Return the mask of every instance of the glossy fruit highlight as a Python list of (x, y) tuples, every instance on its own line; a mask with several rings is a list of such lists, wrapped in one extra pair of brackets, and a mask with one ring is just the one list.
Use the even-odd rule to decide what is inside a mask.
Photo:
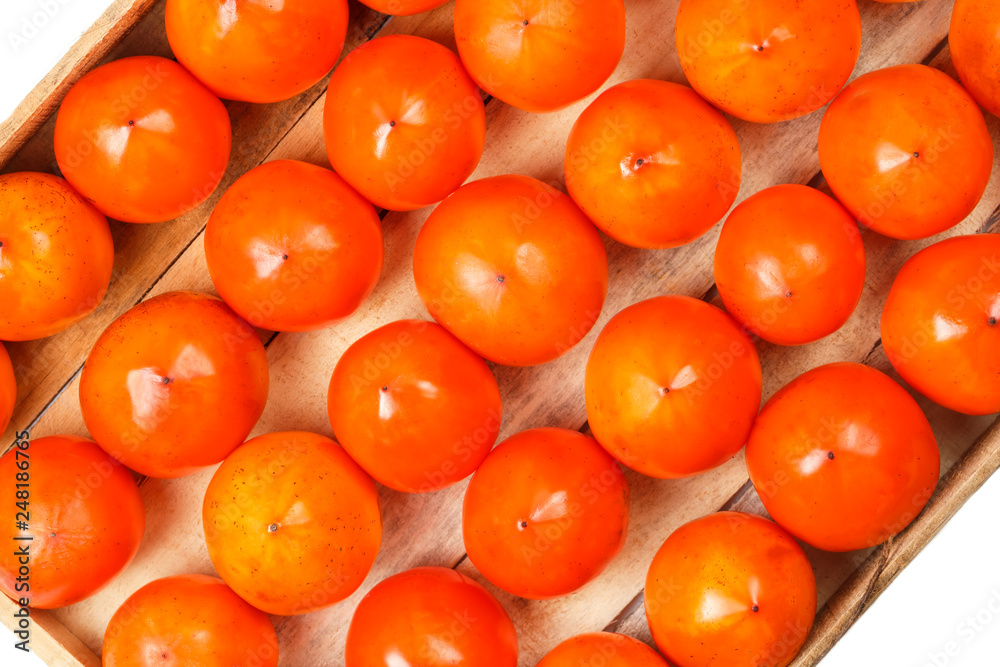
[(502, 404), (497, 382), (486, 363), (440, 325), (422, 320), (400, 320), (377, 329), (352, 344), (339, 359), (330, 382), (328, 398), (329, 417), (336, 437), (351, 457), (379, 482), (398, 491), (415, 493), (435, 491), (460, 481), (474, 472), (495, 443), (502, 420)]
[(48, 174), (28, 172), (0, 175), (0, 304), (0, 340), (19, 341), (43, 338), (62, 331), (91, 314), (103, 300), (110, 282), (114, 258), (114, 247), (107, 219), (62, 179)]
[(629, 512), (629, 488), (619, 465), (592, 439), (576, 431), (556, 428), (538, 428), (521, 432), (500, 443), (478, 468), (467, 489), (463, 509), (463, 535), (469, 559), (489, 581), (512, 594), (529, 599), (546, 599), (567, 595), (597, 577), (620, 551), (626, 538)]
[(276, 160), (252, 169), (237, 180), (218, 201), (205, 230), (205, 255), (212, 280), (221, 297), (242, 317), (254, 326), (277, 331), (307, 331), (327, 327), (351, 315), (374, 290), (382, 270), (384, 253), (381, 221), (372, 206), (332, 171), (299, 161)]
[(373, 565), (381, 543), (382, 525), (378, 494), (374, 482), (334, 441), (319, 435), (302, 432), (282, 432), (258, 436), (238, 448), (219, 466), (206, 491), (203, 507), (203, 524), (211, 562), (229, 586), (254, 606), (270, 614), (297, 615), (326, 608), (346, 598), (360, 586)]
[[(32, 607), (42, 609), (65, 607), (90, 597), (110, 583), (132, 561), (138, 550), (146, 527), (143, 500), (130, 472), (111, 458), (93, 441), (73, 436), (49, 436), (30, 441), (20, 439), (0, 460), (0, 489), (10, 500), (0, 506), (3, 536), (9, 547), (0, 551), (0, 591), (15, 601), (23, 599)], [(28, 579), (19, 570), (24, 564), (17, 551), (22, 544), (29, 548)], [(20, 530), (18, 522), (24, 522), (29, 527)]]
[(901, 531), (921, 512), (938, 482), (940, 459), (933, 431), (918, 404), (901, 386), (879, 371), (858, 363), (828, 364), (802, 374), (773, 395), (761, 411), (747, 442), (746, 459), (750, 477), (770, 517), (796, 537), (826, 551), (843, 552), (875, 546)]
[(168, 292), (138, 304), (112, 323), (94, 345), (83, 368), (79, 387), (81, 410), (89, 432), (108, 453), (140, 474), (163, 478), (179, 477), (219, 462), (244, 441), (261, 416), (268, 395), (269, 381), (267, 355), (255, 331), (217, 297), (197, 292)]
[(462, 187), (433, 211), (418, 234), (413, 260), (415, 282), (422, 301), (434, 319), (483, 357), (503, 365), (528, 366), (548, 362), (564, 354), (587, 334), (600, 315), (607, 289), (608, 269), (606, 253), (597, 230), (568, 196), (531, 177), (508, 175), (479, 180)]
[(839, 330), (853, 313), (861, 297), (865, 284), (866, 262), (864, 245), (857, 224), (840, 203), (815, 189), (800, 185), (780, 185), (763, 190), (745, 200), (730, 214), (723, 227), (715, 252), (714, 273), (719, 293), (729, 313), (748, 330), (766, 340), (781, 345), (799, 345), (816, 341)]
[(755, 344), (725, 312), (702, 301), (684, 296), (666, 296), (649, 299), (624, 309), (609, 321), (598, 337), (587, 364), (585, 390), (588, 420), (595, 437), (612, 456), (636, 471), (658, 478), (677, 478), (698, 474), (723, 463), (741, 450), (759, 409), (762, 391), (762, 371)]
[(565, 160), (566, 188), (574, 200), (602, 231), (624, 244), (644, 248), (668, 248), (692, 242), (721, 220), (734, 202), (740, 187), (740, 150), (737, 136), (727, 120), (689, 88), (675, 83), (645, 79), (620, 83), (601, 94), (578, 118), (568, 138)]

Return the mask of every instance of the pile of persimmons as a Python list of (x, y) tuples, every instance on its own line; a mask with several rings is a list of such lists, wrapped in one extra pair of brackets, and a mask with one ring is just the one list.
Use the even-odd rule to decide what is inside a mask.
[[(762, 371), (754, 337), (784, 346), (811, 343), (840, 329), (862, 295), (867, 262), (858, 223), (892, 239), (921, 239), (946, 231), (970, 215), (987, 188), (995, 153), (982, 110), (1000, 114), (1000, 2), (956, 0), (949, 43), (961, 84), (927, 65), (890, 66), (849, 81), (861, 48), (862, 24), (855, 0), (681, 0), (674, 29), (681, 63), (691, 87), (657, 80), (628, 80), (599, 94), (575, 121), (566, 144), (565, 193), (528, 176), (506, 175), (466, 183), (485, 151), (485, 96), (537, 114), (559, 109), (595, 93), (615, 70), (625, 47), (623, 0), (457, 0), (453, 9), (457, 52), (408, 34), (374, 38), (339, 60), (348, 26), (347, 0), (166, 0), (166, 33), (177, 60), (132, 56), (97, 67), (74, 84), (58, 109), (53, 146), (61, 175), (16, 173), (0, 176), (0, 340), (21, 341), (54, 335), (87, 316), (102, 302), (115, 255), (107, 217), (134, 224), (168, 221), (205, 202), (224, 177), (231, 150), (231, 121), (220, 98), (265, 104), (294, 97), (331, 73), (323, 130), (332, 170), (292, 160), (270, 161), (243, 174), (218, 200), (204, 235), (206, 262), (219, 296), (175, 291), (141, 302), (110, 325), (88, 355), (79, 384), (81, 410), (92, 440), (62, 435), (18, 442), (0, 461), (0, 589), (23, 607), (52, 608), (78, 603), (103, 587), (130, 563), (144, 534), (144, 506), (132, 474), (172, 479), (221, 462), (203, 498), (203, 523), (209, 554), (221, 579), (193, 574), (154, 581), (135, 592), (112, 618), (103, 640), (104, 665), (276, 665), (279, 641), (268, 615), (300, 615), (336, 604), (361, 587), (381, 547), (382, 519), (376, 482), (404, 493), (433, 492), (472, 476), (465, 494), (462, 529), (469, 559), (487, 581), (528, 600), (565, 596), (598, 577), (623, 546), (629, 520), (629, 490), (620, 465), (663, 480), (702, 474), (745, 450), (750, 477), (773, 521), (732, 511), (710, 515), (676, 529), (652, 559), (645, 590), (647, 619), (659, 653), (629, 636), (598, 633), (569, 638), (538, 663), (545, 666), (783, 666), (794, 660), (813, 623), (817, 597), (813, 570), (797, 540), (831, 552), (877, 546), (917, 517), (937, 486), (940, 462), (935, 437), (918, 403), (895, 380), (863, 364), (836, 363), (809, 370), (776, 393), (761, 409)], [(913, 389), (949, 409), (976, 415), (1000, 412), (1000, 237), (982, 234), (946, 239), (915, 254), (897, 275), (882, 314), (881, 338), (891, 364)], [(507, 612), (482, 585), (451, 569), (425, 567), (396, 574), (377, 584), (354, 611), (343, 658), (348, 667), (515, 666), (519, 660), (515, 628)], [(555, 428), (527, 429), (494, 446), (502, 421), (501, 395), (488, 362), (513, 366), (544, 365), (583, 340), (602, 312), (610, 273), (602, 233), (637, 249), (671, 248), (694, 241), (724, 219), (713, 268), (725, 311), (702, 300), (667, 294), (622, 309), (599, 334), (586, 366), (585, 401), (591, 434)], [(299, 332), (334, 326), (359, 308), (375, 287), (384, 264), (380, 210), (405, 211), (436, 205), (418, 235), (411, 262), (417, 290), (433, 321), (395, 321), (356, 340), (337, 362), (329, 387), (329, 420), (338, 442), (307, 432), (270, 433), (248, 440), (269, 395), (268, 359), (256, 330)], [(741, 174), (740, 144), (726, 114), (759, 124), (785, 121), (825, 108), (817, 142), (822, 171), (835, 198), (807, 186), (779, 185), (754, 194), (735, 207)], [(12, 365), (0, 346), (0, 427), (9, 421), (16, 393)], [(411, 14), (442, 6), (442, 0), (364, 0), (380, 13)]]

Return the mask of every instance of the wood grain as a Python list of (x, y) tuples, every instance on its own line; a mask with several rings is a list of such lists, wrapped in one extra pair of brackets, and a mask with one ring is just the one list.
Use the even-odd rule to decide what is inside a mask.
[[(100, 667), (101, 659), (71, 631), (55, 618), (51, 612), (43, 610), (30, 610), (29, 649), (50, 667)], [(20, 610), (19, 606), (4, 595), (0, 595), (0, 617), (4, 626), (13, 631), (18, 630), (14, 614)]]
[(100, 62), (104, 57), (136, 24), (150, 9), (157, 0), (115, 0), (59, 61), (55, 67), (43, 78), (21, 102), (7, 119), (0, 123), (0, 167), (6, 164), (13, 155), (39, 128), (55, 110), (64, 95), (77, 80)]
[[(632, 527), (625, 549), (604, 575), (572, 596), (549, 602), (529, 602), (496, 592), (518, 625), (522, 665), (532, 665), (556, 643), (575, 633), (613, 627), (648, 640), (640, 593), (651, 555), (676, 526), (724, 506), (755, 508), (741, 454), (720, 468), (690, 480), (660, 481), (627, 472), (632, 491)], [(640, 251), (606, 240), (612, 270), (608, 301), (598, 325), (584, 341), (556, 362), (532, 369), (495, 368), (505, 401), (503, 436), (538, 425), (584, 428), (583, 368), (598, 329), (622, 307), (657, 294), (676, 293), (712, 298), (712, 261), (718, 226), (696, 242), (672, 251)], [(386, 265), (379, 287), (359, 312), (333, 329), (305, 334), (278, 334), (267, 345), (273, 385), (270, 400), (255, 433), (296, 428), (331, 434), (325, 410), (326, 387), (335, 362), (349, 344), (375, 327), (403, 317), (427, 317), (412, 283), (410, 258), (415, 237), (429, 210), (385, 216)], [(380, 489), (385, 525), (383, 550), (361, 591), (334, 608), (301, 617), (274, 619), (280, 635), (283, 665), (341, 664), (345, 631), (359, 597), (380, 580), (405, 568), (428, 564), (455, 567), (482, 580), (465, 556), (459, 524), (464, 483), (434, 494), (415, 496)], [(213, 470), (207, 470), (181, 480), (144, 480), (141, 489), (148, 511), (146, 538), (133, 565), (99, 595), (53, 615), (96, 652), (108, 619), (125, 597), (153, 578), (187, 572), (213, 572), (202, 540), (200, 502)], [(878, 319), (885, 293), (900, 265), (916, 250), (944, 237), (902, 244), (866, 232), (869, 268), (863, 302), (843, 330), (823, 341), (796, 349), (760, 344), (767, 395), (804, 370), (829, 361), (849, 359), (887, 368), (878, 344)], [(183, 287), (213, 291), (205, 266), (202, 230), (212, 202), (181, 220), (175, 232), (117, 230), (119, 234), (150, 233), (123, 250), (121, 281), (135, 280), (106, 308), (116, 314), (147, 296)], [(566, 134), (588, 99), (556, 114), (530, 115), (492, 100), (488, 103), (488, 150), (474, 178), (521, 172), (560, 185)], [(922, 61), (937, 53), (936, 66), (947, 68), (947, 53), (938, 53), (948, 28), (951, 0), (926, 0), (912, 5), (861, 4), (866, 36), (857, 74), (893, 64)], [(763, 126), (734, 121), (744, 155), (742, 198), (772, 184), (817, 180), (816, 132), (822, 115), (818, 113), (792, 122)], [(34, 434), (85, 433), (79, 410), (75, 375), (86, 350), (113, 315), (92, 316), (79, 339), (59, 341), (51, 358), (51, 379), (19, 407), (17, 424), (34, 423)], [(626, 56), (609, 84), (642, 76), (683, 82), (671, 35), (678, 0), (626, 0), (628, 31)], [(248, 155), (226, 177), (233, 178), (263, 159), (294, 158), (324, 165), (321, 89), (311, 103), (291, 108), (292, 119), (268, 115), (246, 125), (238, 140)], [(948, 467), (986, 427), (981, 421), (961, 417), (923, 402), (942, 446), (943, 463)], [(355, 34), (355, 45), (374, 34), (413, 33), (452, 45), (451, 4), (425, 15), (392, 21)], [(860, 563), (864, 555), (837, 556), (810, 551), (823, 595), (829, 596)], [(983, 201), (970, 218), (946, 235), (979, 231), (990, 225), (1000, 201), (1000, 173), (995, 173)], [(20, 155), (24, 164), (44, 164), (52, 150), (44, 130)], [(235, 119), (264, 111), (229, 107)], [(123, 44), (122, 54), (149, 46), (144, 43)], [(1000, 140), (1000, 125), (989, 118), (995, 142)], [(153, 22), (146, 39), (162, 41)], [(272, 143), (260, 151), (255, 142)]]

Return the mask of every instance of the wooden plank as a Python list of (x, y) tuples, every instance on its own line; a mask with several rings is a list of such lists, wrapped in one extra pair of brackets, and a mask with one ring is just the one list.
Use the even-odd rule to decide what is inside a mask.
[(115, 0), (58, 62), (21, 102), (7, 119), (0, 123), (0, 167), (7, 163), (14, 154), (40, 127), (56, 109), (63, 96), (78, 79), (99, 63), (116, 44), (132, 29), (154, 4), (157, 0)]
[[(100, 667), (101, 661), (99, 657), (80, 641), (81, 640), (55, 618), (51, 612), (43, 610), (30, 610), (29, 642), (28, 646), (30, 651), (51, 667)], [(4, 625), (13, 632), (19, 630), (14, 614), (20, 610), (19, 606), (4, 595), (0, 595), (0, 616)]]
[[(666, 482), (629, 474), (633, 492), (633, 528), (624, 552), (602, 578), (571, 597), (541, 604), (503, 598), (521, 630), (522, 664), (529, 665), (558, 641), (576, 632), (603, 628), (635, 599), (653, 552), (676, 525), (718, 508), (747, 482), (741, 456), (718, 469), (696, 479)], [(417, 230), (427, 215), (427, 210), (386, 217), (386, 270), (374, 296), (353, 318), (329, 331), (275, 337), (268, 350), (273, 380), (272, 399), (257, 431), (303, 428), (330, 434), (325, 411), (325, 389), (333, 365), (346, 346), (376, 326), (401, 317), (426, 316), (414, 292), (409, 259)], [(407, 496), (382, 489), (386, 536), (380, 558), (362, 590), (346, 603), (313, 615), (277, 620), (285, 664), (306, 664), (312, 654), (340, 657), (347, 623), (360, 594), (393, 572), (420, 564), (455, 565), (478, 577), (464, 557), (460, 528), (460, 506), (464, 484), (430, 496)], [(88, 645), (96, 646), (105, 623), (124, 596), (152, 577), (184, 571), (211, 571), (200, 537), (200, 501), (211, 470), (182, 480), (149, 480), (142, 487), (150, 514), (152, 544), (145, 544), (134, 564), (107, 592), (58, 614)], [(883, 296), (896, 269), (920, 244), (898, 244), (866, 234), (871, 269), (863, 305), (844, 331), (822, 343), (795, 350), (762, 346), (769, 393), (802, 370), (832, 359), (865, 359), (877, 342), (877, 320)], [(557, 425), (580, 429), (584, 422), (581, 372), (596, 332), (558, 362), (534, 369), (497, 368), (506, 406), (504, 435), (532, 426)], [(676, 292), (701, 296), (712, 287), (711, 262), (718, 227), (699, 242), (675, 251), (646, 252), (608, 242), (613, 279), (608, 304), (598, 328), (623, 306), (654, 294)], [(559, 182), (565, 134), (585, 102), (559, 113), (535, 117), (491, 101), (489, 109), (488, 151), (475, 177), (515, 171)], [(743, 195), (779, 182), (809, 182), (818, 170), (815, 145), (819, 114), (778, 126), (736, 125), (745, 154)], [(865, 4), (866, 46), (858, 73), (895, 63), (920, 61), (935, 49), (947, 31), (950, 1), (927, 0), (917, 9)], [(641, 77), (682, 80), (671, 42), (663, 40), (678, 5), (674, 2), (628, 4), (630, 31), (626, 57), (612, 81)], [(325, 163), (321, 129), (322, 104), (315, 104), (270, 155)], [(155, 285), (150, 294), (182, 287), (209, 287), (201, 241), (197, 239)], [(73, 383), (38, 423), (37, 432), (82, 432)], [(429, 14), (417, 28), (424, 35), (449, 36), (450, 8)], [(975, 231), (1000, 199), (995, 178), (987, 199), (974, 216), (953, 233)]]

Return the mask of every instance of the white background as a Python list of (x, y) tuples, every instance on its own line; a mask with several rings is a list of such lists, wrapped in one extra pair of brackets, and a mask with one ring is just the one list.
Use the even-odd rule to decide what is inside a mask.
[[(821, 667), (997, 667), (1000, 663), (1000, 476), (996, 475), (918, 557), (824, 660)], [(104, 10), (109, 0), (0, 0), (0, 118), (6, 118), (21, 100)], [(22, 667), (41, 665), (41, 661), (13, 649), (13, 636), (0, 625), (0, 665)]]

